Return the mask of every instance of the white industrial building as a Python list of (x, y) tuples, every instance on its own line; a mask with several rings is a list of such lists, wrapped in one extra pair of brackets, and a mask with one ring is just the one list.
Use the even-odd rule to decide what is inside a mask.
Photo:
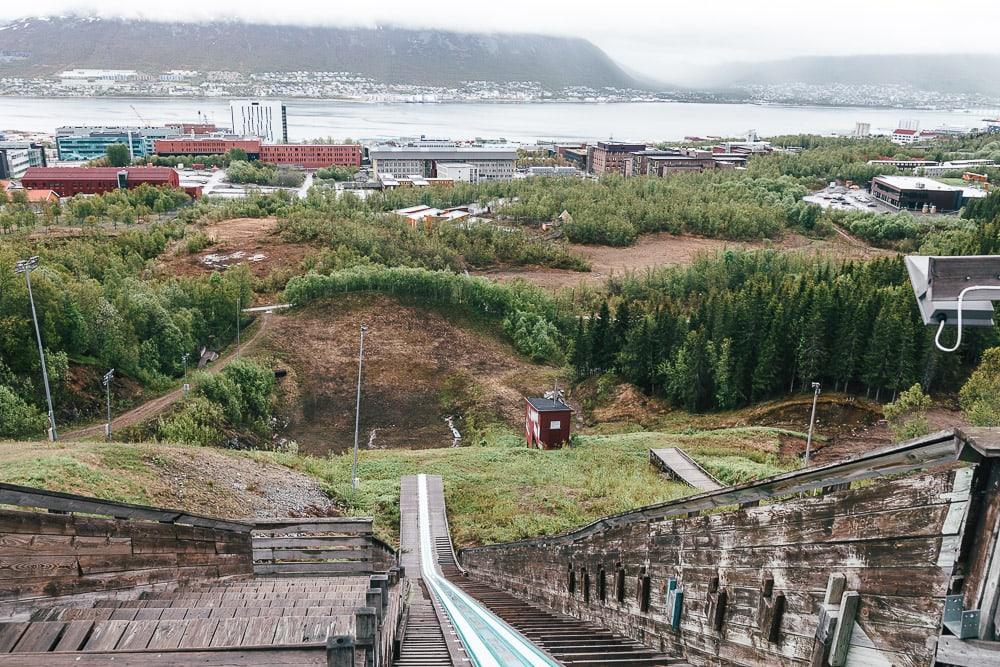
[(449, 162), (437, 162), (437, 178), (449, 179), (455, 182), (460, 182), (475, 183), (479, 182), (479, 170), (477, 166), (469, 163)]
[[(427, 178), (443, 178), (442, 172), (454, 168), (447, 165), (463, 165), (466, 169), (474, 166), (478, 174), (478, 180), (506, 180), (514, 178), (517, 155), (516, 148), (504, 148), (469, 146), (377, 146), (369, 149), (369, 156), (374, 173), (401, 178), (417, 175)], [(454, 171), (460, 174), (461, 166)]]
[(251, 136), (260, 137), (264, 143), (288, 143), (286, 107), (283, 102), (276, 100), (231, 100), (230, 104), (233, 134), (240, 136)]

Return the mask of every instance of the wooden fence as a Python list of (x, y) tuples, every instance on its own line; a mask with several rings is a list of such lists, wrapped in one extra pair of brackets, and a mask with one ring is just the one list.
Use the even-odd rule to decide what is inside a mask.
[(88, 497), (0, 483), (0, 561), (0, 600), (19, 600), (125, 588), (164, 582), (252, 573), (250, 525), (173, 510), (105, 501)]
[(252, 533), (254, 572), (261, 575), (310, 576), (384, 572), (396, 564), (396, 551), (373, 535), (372, 519), (368, 518), (284, 518), (255, 522)]

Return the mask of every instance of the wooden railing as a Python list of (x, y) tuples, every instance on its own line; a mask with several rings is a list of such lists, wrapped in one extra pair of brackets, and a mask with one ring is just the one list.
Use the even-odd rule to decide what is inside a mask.
[(0, 600), (18, 600), (124, 588), (157, 583), (252, 573), (250, 524), (197, 515), (178, 510), (148, 507), (0, 483), (0, 570)]
[(261, 575), (320, 576), (332, 574), (384, 572), (397, 564), (396, 552), (388, 545), (374, 536), (371, 518), (284, 518), (257, 522), (252, 528), (254, 572)]

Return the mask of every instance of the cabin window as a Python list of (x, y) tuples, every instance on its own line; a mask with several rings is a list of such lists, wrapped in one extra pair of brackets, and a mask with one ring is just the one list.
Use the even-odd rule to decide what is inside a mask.
[(561, 427), (561, 422), (557, 420), (558, 421), (554, 421), (550, 422), (550, 429), (560, 429)]

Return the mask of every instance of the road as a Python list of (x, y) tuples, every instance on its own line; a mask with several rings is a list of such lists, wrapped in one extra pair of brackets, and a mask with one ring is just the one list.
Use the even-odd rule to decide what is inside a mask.
[(472, 663), (477, 667), (558, 667), (558, 663), (549, 657), (530, 641), (466, 593), (443, 577), (435, 562), (431, 531), (431, 523), (426, 475), (420, 474), (418, 478), (419, 533), (420, 545), (420, 566), (422, 579), (440, 602), (461, 640)]
[[(112, 431), (144, 422), (162, 413), (183, 397), (183, 386), (168, 393), (152, 399), (113, 418), (112, 423)], [(104, 437), (106, 422), (102, 422), (91, 426), (59, 434), (59, 440), (79, 440)], [(266, 312), (259, 318), (259, 323), (251, 335), (242, 342), (240, 349), (245, 350), (253, 344), (267, 327), (271, 316), (270, 312)], [(212, 373), (220, 372), (236, 358), (236, 350), (234, 349), (222, 356), (207, 370)]]

